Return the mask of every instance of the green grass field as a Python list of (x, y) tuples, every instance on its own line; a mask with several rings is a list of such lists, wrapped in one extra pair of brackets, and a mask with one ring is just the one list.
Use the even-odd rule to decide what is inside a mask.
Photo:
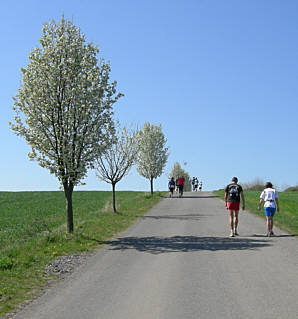
[(152, 198), (149, 194), (142, 192), (116, 192), (118, 215), (112, 212), (111, 192), (101, 192), (91, 191), (81, 192), (73, 192), (74, 226), (74, 235), (66, 234), (66, 223), (65, 200), (63, 192), (0, 192), (0, 316), (13, 309), (19, 304), (31, 298), (39, 292), (49, 278), (46, 278), (44, 268), (50, 261), (60, 256), (91, 250), (100, 246), (100, 242), (105, 241), (121, 231), (126, 229), (160, 200), (162, 194), (156, 193)]
[[(298, 236), (298, 192), (279, 192), (280, 213), (276, 212), (274, 219), (274, 224), (284, 230), (294, 235)], [(246, 209), (255, 214), (264, 218), (265, 220), (264, 210), (262, 209), (259, 211), (257, 208), (261, 191), (251, 191), (245, 190), (244, 192), (246, 203)], [(223, 199), (224, 197), (224, 191), (222, 190), (213, 192), (218, 196)]]

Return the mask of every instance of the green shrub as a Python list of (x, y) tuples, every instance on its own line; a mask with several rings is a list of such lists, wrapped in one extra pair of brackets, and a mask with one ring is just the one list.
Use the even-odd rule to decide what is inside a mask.
[(8, 270), (12, 269), (13, 265), (14, 267), (14, 262), (12, 258), (8, 256), (1, 256), (0, 259), (0, 270)]
[(264, 189), (264, 185), (265, 185), (264, 181), (259, 178), (257, 178), (253, 180), (253, 181), (245, 183), (241, 183), (241, 184), (243, 187), (243, 189), (253, 191), (263, 191)]
[(248, 188), (246, 188), (246, 190), (257, 191), (263, 191), (264, 189), (264, 185), (258, 184), (254, 184), (256, 185), (253, 185)]
[(298, 185), (296, 186), (289, 187), (284, 191), (287, 192), (297, 192), (298, 190)]

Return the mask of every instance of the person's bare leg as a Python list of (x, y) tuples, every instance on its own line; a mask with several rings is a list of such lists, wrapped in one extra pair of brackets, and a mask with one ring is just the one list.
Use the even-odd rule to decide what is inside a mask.
[(271, 234), (272, 233), (273, 225), (273, 217), (271, 216), (269, 217), (268, 218), (269, 223), (268, 230), (270, 233)]
[(238, 219), (239, 211), (235, 211), (234, 216), (234, 233), (237, 234), (238, 234), (237, 231), (238, 223)]
[(266, 220), (267, 232), (267, 236), (270, 232), (270, 221), (268, 216), (266, 216)]
[(234, 212), (233, 210), (229, 210), (229, 221), (231, 232), (230, 236), (233, 237), (234, 233)]

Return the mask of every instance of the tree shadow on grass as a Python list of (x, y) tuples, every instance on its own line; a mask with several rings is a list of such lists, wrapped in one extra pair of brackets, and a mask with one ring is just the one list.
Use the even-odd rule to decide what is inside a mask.
[(167, 237), (159, 237), (154, 236), (150, 237), (128, 237), (120, 238), (107, 242), (110, 246), (109, 250), (120, 250), (122, 251), (131, 249), (146, 253), (157, 254), (177, 252), (214, 251), (218, 251), (257, 250), (264, 247), (268, 247), (272, 244), (266, 240), (258, 240), (247, 238), (236, 238), (214, 237), (179, 236)]

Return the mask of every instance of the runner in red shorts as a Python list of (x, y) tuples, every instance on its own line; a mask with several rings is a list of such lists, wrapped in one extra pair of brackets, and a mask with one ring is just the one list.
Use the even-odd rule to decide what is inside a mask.
[(237, 176), (232, 178), (232, 183), (226, 186), (224, 199), (226, 204), (226, 207), (229, 212), (229, 221), (231, 230), (230, 237), (235, 237), (233, 236), (238, 235), (237, 229), (238, 223), (238, 217), (240, 206), (240, 198), (241, 196), (242, 205), (242, 209), (245, 210), (245, 200), (243, 192), (242, 186), (238, 184), (238, 180)]
[(185, 180), (184, 176), (180, 177), (179, 177), (177, 181), (177, 184), (179, 192), (179, 197), (182, 197), (183, 195), (183, 191)]

